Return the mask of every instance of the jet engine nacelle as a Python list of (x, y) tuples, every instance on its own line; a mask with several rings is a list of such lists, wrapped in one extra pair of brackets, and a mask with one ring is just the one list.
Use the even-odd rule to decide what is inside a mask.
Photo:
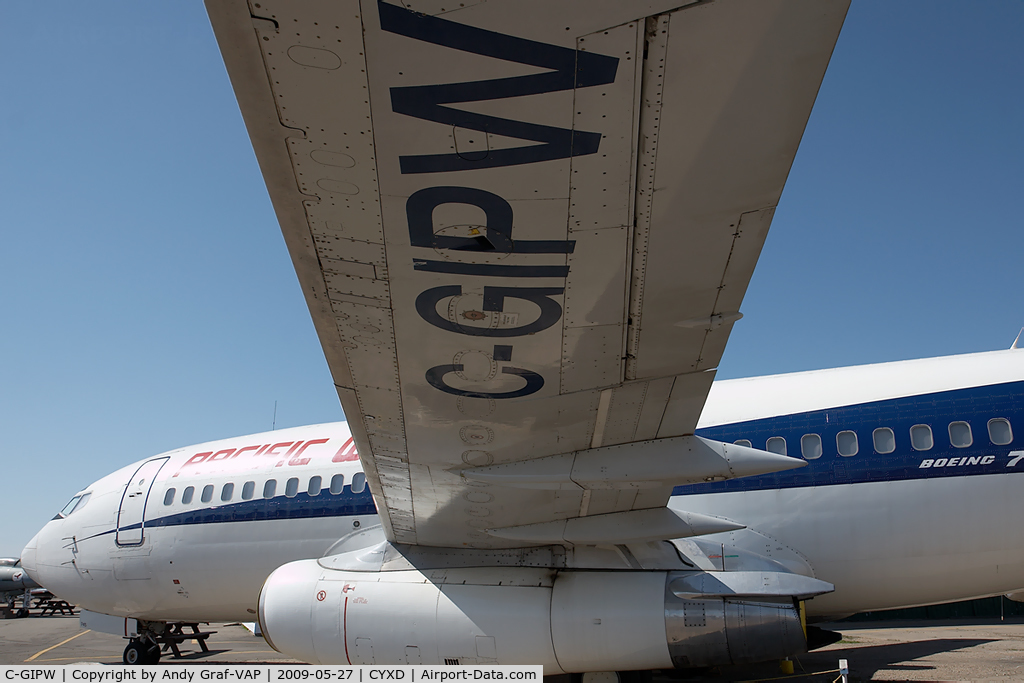
[(15, 592), (22, 592), (34, 588), (40, 588), (39, 584), (31, 579), (23, 568), (19, 566), (13, 566), (11, 567), (0, 567), (0, 593)]
[[(477, 568), (399, 571), (374, 573), (326, 569), (313, 560), (285, 564), (268, 578), (260, 595), (259, 616), (264, 635), (277, 651), (309, 662), (324, 664), (543, 664), (546, 675), (565, 672), (616, 671), (714, 665), (782, 658), (806, 651), (807, 645), (795, 597), (693, 595), (692, 584), (722, 586), (710, 573), (642, 571), (574, 571), (528, 568)], [(797, 579), (832, 587), (805, 576)]]

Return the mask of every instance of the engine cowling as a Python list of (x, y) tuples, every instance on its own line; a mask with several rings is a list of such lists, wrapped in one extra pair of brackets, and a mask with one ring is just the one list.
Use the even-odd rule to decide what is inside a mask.
[(516, 567), (360, 572), (326, 569), (313, 560), (285, 564), (268, 578), (260, 595), (259, 616), (264, 635), (276, 650), (307, 662), (325, 664), (542, 664), (546, 675), (568, 672), (653, 669), (724, 664), (780, 658), (806, 651), (807, 647), (796, 598), (783, 596), (732, 596), (680, 594), (680, 578), (689, 586), (702, 576), (692, 572), (648, 571), (572, 571)]

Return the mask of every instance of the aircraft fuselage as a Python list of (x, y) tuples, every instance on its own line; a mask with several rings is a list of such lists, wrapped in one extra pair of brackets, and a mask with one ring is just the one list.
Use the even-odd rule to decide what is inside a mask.
[[(759, 476), (675, 488), (670, 507), (727, 518), (748, 529), (700, 539), (760, 553), (835, 585), (835, 592), (807, 601), (808, 616), (828, 616), (1000, 594), (1024, 587), (1024, 531), (1003, 522), (1024, 516), (1024, 498), (1014, 490), (1024, 465), (1024, 413), (1024, 353), (1015, 350), (715, 383), (696, 434), (724, 442), (749, 441), (753, 446), (807, 459), (807, 467)], [(92, 611), (147, 620), (253, 620), (262, 584), (274, 569), (293, 560), (320, 557), (347, 534), (378, 524), (372, 497), (364, 481), (346, 422), (289, 429), (195, 446), (138, 461), (99, 480), (78, 495), (91, 494), (85, 505), (47, 524), (24, 550), (23, 563), (33, 577), (54, 593)], [(729, 569), (729, 555), (715, 559)]]

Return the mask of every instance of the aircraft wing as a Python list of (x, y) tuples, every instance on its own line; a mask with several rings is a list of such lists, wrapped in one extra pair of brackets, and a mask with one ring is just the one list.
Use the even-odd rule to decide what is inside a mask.
[(712, 518), (671, 513), (665, 506), (674, 484), (753, 473), (782, 456), (702, 441), (692, 435), (762, 246), (847, 9), (847, 0), (559, 0), (307, 0), (206, 0), (211, 21), (389, 540), (440, 547), (509, 547), (548, 543), (597, 543), (676, 537), (736, 527)]

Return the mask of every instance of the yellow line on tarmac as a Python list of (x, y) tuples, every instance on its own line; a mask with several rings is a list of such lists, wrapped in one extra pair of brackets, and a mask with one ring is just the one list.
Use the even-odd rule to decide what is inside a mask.
[(31, 662), (40, 656), (65, 644), (91, 631), (91, 629), (81, 632), (57, 644), (40, 651), (23, 661)]
[(40, 663), (45, 662), (74, 661), (97, 660), (108, 659), (108, 656), (102, 656), (95, 655), (91, 656), (84, 656), (61, 658), (48, 658), (35, 660)]

